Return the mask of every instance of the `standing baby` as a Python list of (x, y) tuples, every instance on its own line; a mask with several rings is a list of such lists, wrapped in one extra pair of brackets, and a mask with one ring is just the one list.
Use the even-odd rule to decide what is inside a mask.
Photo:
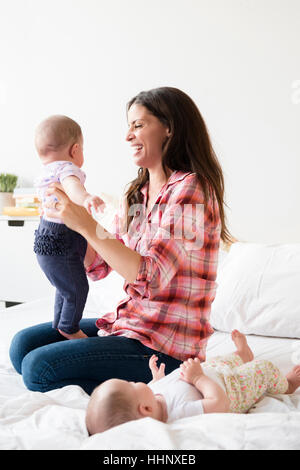
[(54, 183), (60, 183), (68, 196), (73, 202), (86, 208), (90, 214), (93, 208), (98, 211), (103, 202), (99, 197), (89, 194), (84, 187), (86, 175), (81, 169), (84, 161), (83, 148), (83, 138), (81, 127), (73, 120), (68, 117), (60, 115), (53, 115), (41, 122), (37, 128), (35, 138), (35, 145), (43, 167), (42, 172), (35, 182), (41, 202), (43, 214), (38, 229), (35, 233), (34, 251), (37, 256), (38, 263), (52, 285), (56, 288), (53, 327), (59, 331), (66, 339), (77, 339), (87, 337), (79, 326), (87, 298), (89, 287), (84, 266), (84, 259), (87, 248), (87, 242), (80, 234), (70, 229), (58, 218), (47, 217), (47, 207), (54, 207), (56, 203), (52, 196), (47, 195), (48, 186)]

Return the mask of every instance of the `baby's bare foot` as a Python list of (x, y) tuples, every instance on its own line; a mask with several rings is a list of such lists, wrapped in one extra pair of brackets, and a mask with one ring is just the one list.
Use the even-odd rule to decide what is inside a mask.
[(81, 330), (73, 334), (69, 334), (62, 331), (63, 330), (58, 329), (59, 333), (65, 337), (65, 338), (70, 339), (76, 339), (87, 338), (88, 336)]
[(300, 385), (300, 365), (296, 365), (286, 376), (289, 386), (287, 392), (286, 390), (286, 394), (291, 394), (295, 392)]
[(238, 331), (239, 330), (233, 330), (231, 335), (232, 339), (235, 344), (237, 349), (236, 353), (240, 356), (244, 363), (252, 361), (254, 358), (252, 351), (247, 342), (246, 336)]

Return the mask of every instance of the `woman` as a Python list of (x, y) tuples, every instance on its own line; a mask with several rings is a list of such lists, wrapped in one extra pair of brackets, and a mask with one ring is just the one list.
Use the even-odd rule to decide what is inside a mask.
[(79, 325), (88, 338), (65, 341), (59, 333), (46, 323), (22, 330), (13, 339), (10, 352), (12, 362), (29, 389), (43, 392), (71, 384), (80, 385), (89, 395), (99, 383), (113, 377), (128, 380), (146, 382), (151, 380), (148, 365), (149, 359), (154, 353), (165, 365), (167, 374), (189, 357), (199, 357), (203, 362), (208, 338), (213, 332), (209, 322), (211, 304), (215, 296), (217, 259), (220, 237), (225, 241), (230, 239), (224, 217), (224, 184), (222, 171), (212, 148), (205, 124), (194, 102), (183, 92), (175, 88), (163, 87), (140, 93), (129, 102), (127, 107), (128, 129), (126, 139), (132, 148), (134, 161), (139, 168), (137, 177), (127, 190), (123, 210), (117, 217), (114, 237), (102, 228), (83, 208), (72, 203), (57, 184), (50, 192), (58, 198), (54, 212), (65, 224), (85, 237), (89, 245), (85, 261), (87, 272), (92, 279), (97, 280), (105, 277), (113, 269), (125, 278), (124, 287), (127, 297), (118, 304), (115, 312), (105, 315), (95, 323), (95, 319), (83, 319)]

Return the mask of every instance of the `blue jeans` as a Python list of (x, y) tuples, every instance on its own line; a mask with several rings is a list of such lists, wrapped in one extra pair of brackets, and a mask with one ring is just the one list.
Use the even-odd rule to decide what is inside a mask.
[(22, 330), (16, 334), (11, 343), (10, 352), (11, 361), (18, 373), (22, 374), (24, 383), (29, 390), (44, 392), (68, 385), (79, 385), (90, 395), (94, 388), (105, 380), (113, 378), (146, 383), (152, 379), (152, 375), (148, 365), (151, 355), (155, 353), (158, 357), (158, 366), (163, 361), (166, 365), (166, 375), (179, 367), (181, 361), (147, 347), (143, 345), (140, 341), (122, 336), (107, 336), (101, 337), (97, 336), (98, 329), (95, 324), (96, 319), (81, 319), (80, 328), (87, 334), (89, 338), (67, 340), (52, 327), (51, 322), (41, 324)]

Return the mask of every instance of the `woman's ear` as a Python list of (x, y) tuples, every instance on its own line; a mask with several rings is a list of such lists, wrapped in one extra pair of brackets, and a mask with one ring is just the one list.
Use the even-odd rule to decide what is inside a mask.
[(164, 140), (162, 145), (162, 149), (164, 149), (166, 145), (167, 144), (169, 139), (171, 135), (171, 133), (169, 129), (167, 127), (166, 136)]

